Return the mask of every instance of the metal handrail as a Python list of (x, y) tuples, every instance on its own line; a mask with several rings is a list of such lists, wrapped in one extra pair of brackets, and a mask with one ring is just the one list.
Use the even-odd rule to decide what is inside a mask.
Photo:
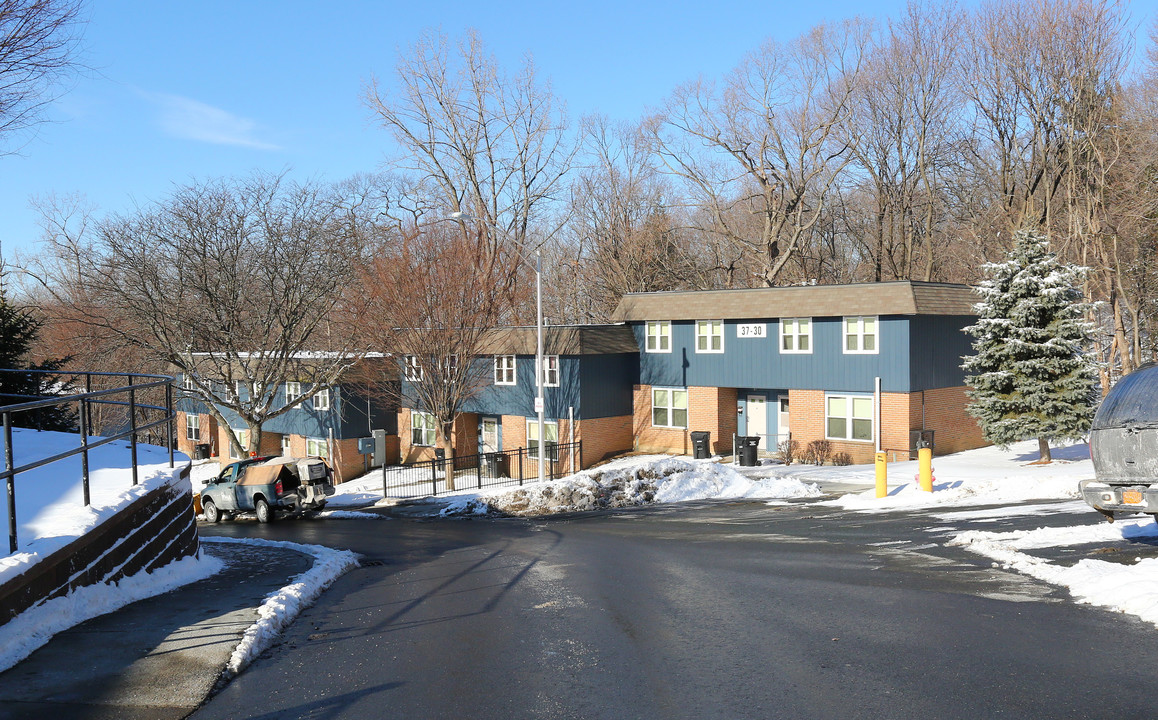
[[(48, 397), (21, 403), (0, 405), (4, 443), (4, 469), (0, 473), (0, 480), (6, 480), (9, 521), (9, 536), (10, 554), (17, 551), (15, 480), (17, 475), (79, 454), (82, 459), (83, 504), (90, 505), (89, 470), (89, 451), (93, 449), (126, 437), (130, 439), (133, 485), (138, 485), (137, 434), (162, 425), (167, 425), (166, 440), (170, 468), (174, 467), (174, 422), (176, 415), (173, 405), (172, 377), (154, 374), (87, 371), (57, 371), (0, 369), (0, 373), (40, 374), (55, 377), (84, 377), (86, 392)], [(80, 442), (79, 447), (16, 467), (14, 463), (12, 415), (43, 408), (65, 405), (74, 402), (80, 404), (78, 413)], [(100, 439), (95, 442), (89, 442), (89, 432), (92, 425), (91, 408), (94, 404), (128, 407), (130, 429)], [(165, 406), (136, 402), (136, 392), (159, 387), (165, 387)], [(91, 385), (93, 377), (126, 377), (126, 386), (93, 391)], [(137, 410), (163, 412), (165, 416), (142, 425), (137, 424)], [(128, 393), (128, 401), (101, 399), (112, 395)], [(0, 395), (4, 397), (26, 398), (31, 396), (19, 395)], [(135, 383), (134, 379), (149, 379), (148, 383)]]

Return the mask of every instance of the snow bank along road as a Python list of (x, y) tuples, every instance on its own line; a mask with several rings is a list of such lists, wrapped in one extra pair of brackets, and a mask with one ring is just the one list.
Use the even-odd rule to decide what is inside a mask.
[[(365, 556), (363, 567), (342, 577), (286, 631), (281, 641), (192, 717), (201, 719), (341, 717), (774, 718), (1138, 717), (1158, 711), (1158, 629), (1134, 616), (1072, 601), (1067, 591), (951, 541), (970, 530), (1003, 533), (1042, 527), (1097, 524), (1089, 510), (1071, 501), (1040, 503), (1026, 515), (980, 509), (863, 514), (838, 506), (796, 502), (776, 505), (751, 500), (662, 506), (543, 519), (354, 520), (272, 524), (236, 523), (201, 529), (209, 534), (247, 535), (348, 548)], [(1022, 550), (1057, 568), (1091, 557), (1126, 563), (1158, 556), (1151, 537), (1131, 540), (1099, 538), (1092, 544)]]

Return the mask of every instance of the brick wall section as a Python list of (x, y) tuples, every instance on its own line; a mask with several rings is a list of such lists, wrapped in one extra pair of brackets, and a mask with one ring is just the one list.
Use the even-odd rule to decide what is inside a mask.
[(652, 426), (652, 385), (637, 385), (633, 387), (634, 403), (633, 431), (635, 435), (635, 449), (647, 452), (662, 452), (680, 454), (692, 454), (691, 431), (707, 431), (711, 433), (712, 450), (717, 453), (732, 453), (732, 436), (737, 430), (737, 391), (733, 388), (699, 387), (688, 387), (688, 428), (665, 428)]
[[(633, 416), (619, 416), (613, 417), (581, 420), (576, 422), (576, 440), (582, 442), (582, 461), (584, 469), (615, 454), (633, 449)], [(561, 441), (565, 442), (569, 441), (569, 436), (561, 436)]]
[(935, 454), (943, 454), (981, 447), (987, 445), (976, 419), (966, 413), (968, 399), (965, 394), (966, 388), (961, 386), (924, 391), (924, 407), (925, 427), (934, 430)]

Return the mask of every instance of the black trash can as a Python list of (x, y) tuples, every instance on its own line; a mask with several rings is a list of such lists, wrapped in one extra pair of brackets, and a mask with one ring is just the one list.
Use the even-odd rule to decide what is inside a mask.
[(692, 431), (690, 435), (693, 445), (694, 459), (706, 459), (711, 457), (710, 446), (710, 431)]
[(195, 444), (194, 451), (194, 459), (201, 460), (208, 459), (210, 456), (210, 445), (206, 443)]
[(757, 465), (757, 454), (761, 438), (758, 436), (740, 436), (740, 465), (745, 466), (752, 467)]

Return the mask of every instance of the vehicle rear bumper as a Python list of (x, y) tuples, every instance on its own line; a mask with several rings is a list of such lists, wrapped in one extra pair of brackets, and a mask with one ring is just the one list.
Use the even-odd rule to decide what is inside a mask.
[(1113, 483), (1096, 480), (1084, 480), (1079, 483), (1079, 488), (1084, 501), (1095, 509), (1107, 513), (1117, 512), (1158, 514), (1158, 484), (1122, 483)]

